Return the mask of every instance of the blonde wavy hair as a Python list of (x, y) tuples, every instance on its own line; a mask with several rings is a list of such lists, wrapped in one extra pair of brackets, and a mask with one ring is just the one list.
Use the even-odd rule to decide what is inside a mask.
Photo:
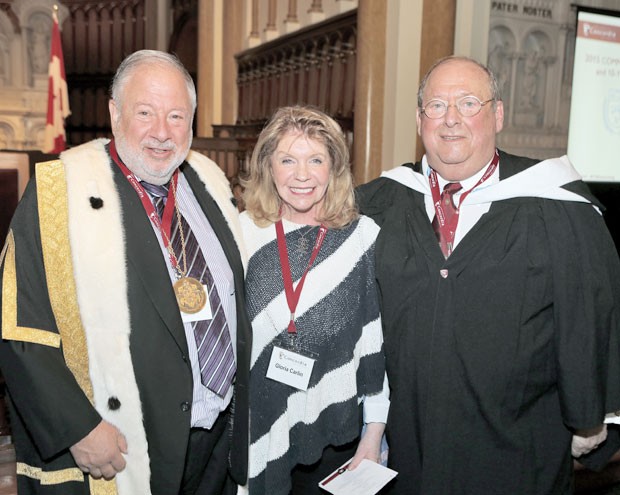
[(348, 145), (342, 130), (336, 121), (318, 109), (307, 106), (289, 106), (278, 109), (261, 132), (252, 154), (247, 173), (241, 180), (244, 189), (243, 198), (246, 210), (257, 225), (265, 226), (278, 221), (281, 217), (282, 200), (278, 194), (271, 172), (272, 158), (282, 137), (291, 132), (301, 132), (306, 138), (315, 140), (325, 145), (330, 158), (330, 177), (321, 212), (317, 220), (329, 228), (342, 228), (357, 219), (360, 215), (356, 206)]

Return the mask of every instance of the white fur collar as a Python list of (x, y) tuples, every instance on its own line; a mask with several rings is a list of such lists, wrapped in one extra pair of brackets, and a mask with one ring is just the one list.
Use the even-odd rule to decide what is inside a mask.
[[(147, 441), (143, 421), (141, 405), (129, 348), (130, 318), (128, 310), (125, 242), (120, 199), (114, 183), (113, 171), (109, 164), (109, 157), (104, 147), (108, 140), (97, 140), (68, 150), (60, 155), (65, 168), (68, 188), (69, 232), (79, 308), (87, 340), (90, 377), (93, 388), (95, 407), (103, 419), (115, 425), (126, 437), (131, 448), (126, 456), (127, 468), (115, 477), (119, 495), (150, 494), (150, 472)], [(90, 197), (103, 198), (106, 208), (94, 209), (90, 204)], [(123, 406), (112, 411), (108, 407), (108, 400), (115, 396)]]

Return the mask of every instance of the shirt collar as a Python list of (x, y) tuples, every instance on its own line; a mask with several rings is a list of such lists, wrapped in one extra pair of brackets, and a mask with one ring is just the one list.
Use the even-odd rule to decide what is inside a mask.
[[(472, 176), (461, 181), (462, 189), (455, 195), (459, 195), (463, 191), (467, 191), (473, 188), (484, 174), (491, 163), (492, 157), (482, 169)], [(491, 177), (481, 185), (487, 187), (492, 184), (499, 182), (499, 165)], [(428, 163), (426, 155), (424, 155), (422, 159), (422, 167), (424, 175), (428, 177), (432, 169)], [(449, 181), (445, 180), (438, 172), (437, 175), (440, 189), (442, 192), (444, 187)]]

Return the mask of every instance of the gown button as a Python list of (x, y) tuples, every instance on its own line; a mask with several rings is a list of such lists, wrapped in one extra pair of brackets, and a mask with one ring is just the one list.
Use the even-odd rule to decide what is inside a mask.
[(445, 279), (446, 278), (447, 278), (449, 273), (448, 270), (449, 269), (441, 269), (440, 272), (441, 277)]

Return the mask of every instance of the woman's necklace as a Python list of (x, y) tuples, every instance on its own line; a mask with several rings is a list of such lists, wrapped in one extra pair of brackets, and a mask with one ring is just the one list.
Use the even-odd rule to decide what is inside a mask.
[(299, 229), (300, 235), (296, 242), (296, 253), (301, 254), (307, 253), (311, 243), (311, 240), (307, 236), (319, 226), (310, 226), (306, 231), (302, 233), (303, 228)]

